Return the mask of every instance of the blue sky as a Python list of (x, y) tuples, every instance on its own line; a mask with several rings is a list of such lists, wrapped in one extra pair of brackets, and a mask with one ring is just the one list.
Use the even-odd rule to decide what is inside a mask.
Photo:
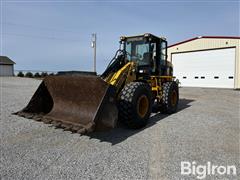
[(150, 32), (156, 35), (165, 36), (171, 44), (194, 37), (206, 35), (227, 36), (239, 36), (239, 17), (240, 1), (176, 1), (113, 1), (79, 1), (75, 0), (65, 1), (40, 1), (42, 0), (35, 1), (7, 0), (9, 1), (2, 1), (1, 15), (2, 35), (2, 49), (1, 54), (8, 56), (16, 62), (15, 69), (22, 70), (45, 70), (49, 71), (68, 70), (92, 70), (93, 49), (91, 47), (91, 33), (96, 32), (98, 40), (97, 49), (97, 69), (98, 73), (102, 72), (118, 48), (119, 37), (122, 35), (130, 35), (141, 34), (145, 32)]

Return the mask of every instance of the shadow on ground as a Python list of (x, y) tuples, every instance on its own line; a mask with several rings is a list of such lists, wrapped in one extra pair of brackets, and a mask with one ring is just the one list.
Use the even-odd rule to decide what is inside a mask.
[[(148, 123), (146, 127), (139, 129), (135, 130), (133, 129), (129, 129), (125, 126), (123, 124), (119, 123), (118, 127), (109, 131), (105, 132), (93, 132), (86, 135), (89, 136), (91, 138), (99, 139), (101, 141), (109, 142), (113, 145), (117, 144), (123, 141), (129, 137), (150, 127), (154, 125), (158, 122), (171, 115), (170, 115), (158, 113), (156, 114), (155, 114), (150, 118)], [(179, 99), (178, 111), (177, 113), (191, 106), (190, 103), (194, 101), (195, 100), (189, 99)]]

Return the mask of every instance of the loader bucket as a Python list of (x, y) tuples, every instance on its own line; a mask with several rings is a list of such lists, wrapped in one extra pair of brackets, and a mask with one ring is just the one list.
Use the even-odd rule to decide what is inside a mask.
[(115, 99), (115, 88), (107, 83), (98, 76), (81, 75), (71, 76), (64, 75), (66, 76), (50, 76), (45, 78), (40, 85), (27, 106), (22, 110), (16, 113), (17, 115), (53, 124), (57, 127), (62, 127), (62, 128), (83, 134), (89, 132), (96, 130), (107, 130), (115, 127), (118, 115)]

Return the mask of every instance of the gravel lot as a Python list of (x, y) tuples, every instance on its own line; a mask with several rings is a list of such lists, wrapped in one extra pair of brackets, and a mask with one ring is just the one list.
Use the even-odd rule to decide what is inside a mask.
[[(180, 176), (180, 161), (195, 161), (199, 164), (205, 164), (209, 161), (217, 165), (235, 165), (238, 169), (239, 174), (240, 141), (239, 115), (239, 91), (220, 89), (192, 88), (180, 88), (180, 104), (179, 111), (172, 115), (168, 116), (160, 114), (153, 114), (147, 127), (140, 130), (130, 130), (123, 127), (120, 127), (108, 132), (99, 132), (88, 135), (81, 136), (61, 129), (57, 129), (50, 125), (19, 117), (11, 114), (21, 109), (27, 104), (40, 82), (38, 79), (16, 78), (1, 78), (1, 110), (0, 131), (1, 135), (0, 144), (0, 179), (95, 179), (175, 179), (192, 179), (196, 176)], [(237, 176), (208, 176), (207, 179), (237, 179)]]

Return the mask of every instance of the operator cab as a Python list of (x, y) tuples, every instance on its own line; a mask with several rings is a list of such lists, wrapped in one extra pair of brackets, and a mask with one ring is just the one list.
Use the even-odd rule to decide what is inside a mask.
[(123, 36), (119, 39), (121, 39), (121, 44), (123, 44), (123, 48), (126, 52), (126, 60), (129, 61), (135, 61), (137, 64), (137, 69), (139, 76), (152, 75), (167, 75), (167, 42), (165, 38), (160, 38), (149, 33), (145, 33), (147, 34), (136, 36), (129, 36), (127, 37)]

